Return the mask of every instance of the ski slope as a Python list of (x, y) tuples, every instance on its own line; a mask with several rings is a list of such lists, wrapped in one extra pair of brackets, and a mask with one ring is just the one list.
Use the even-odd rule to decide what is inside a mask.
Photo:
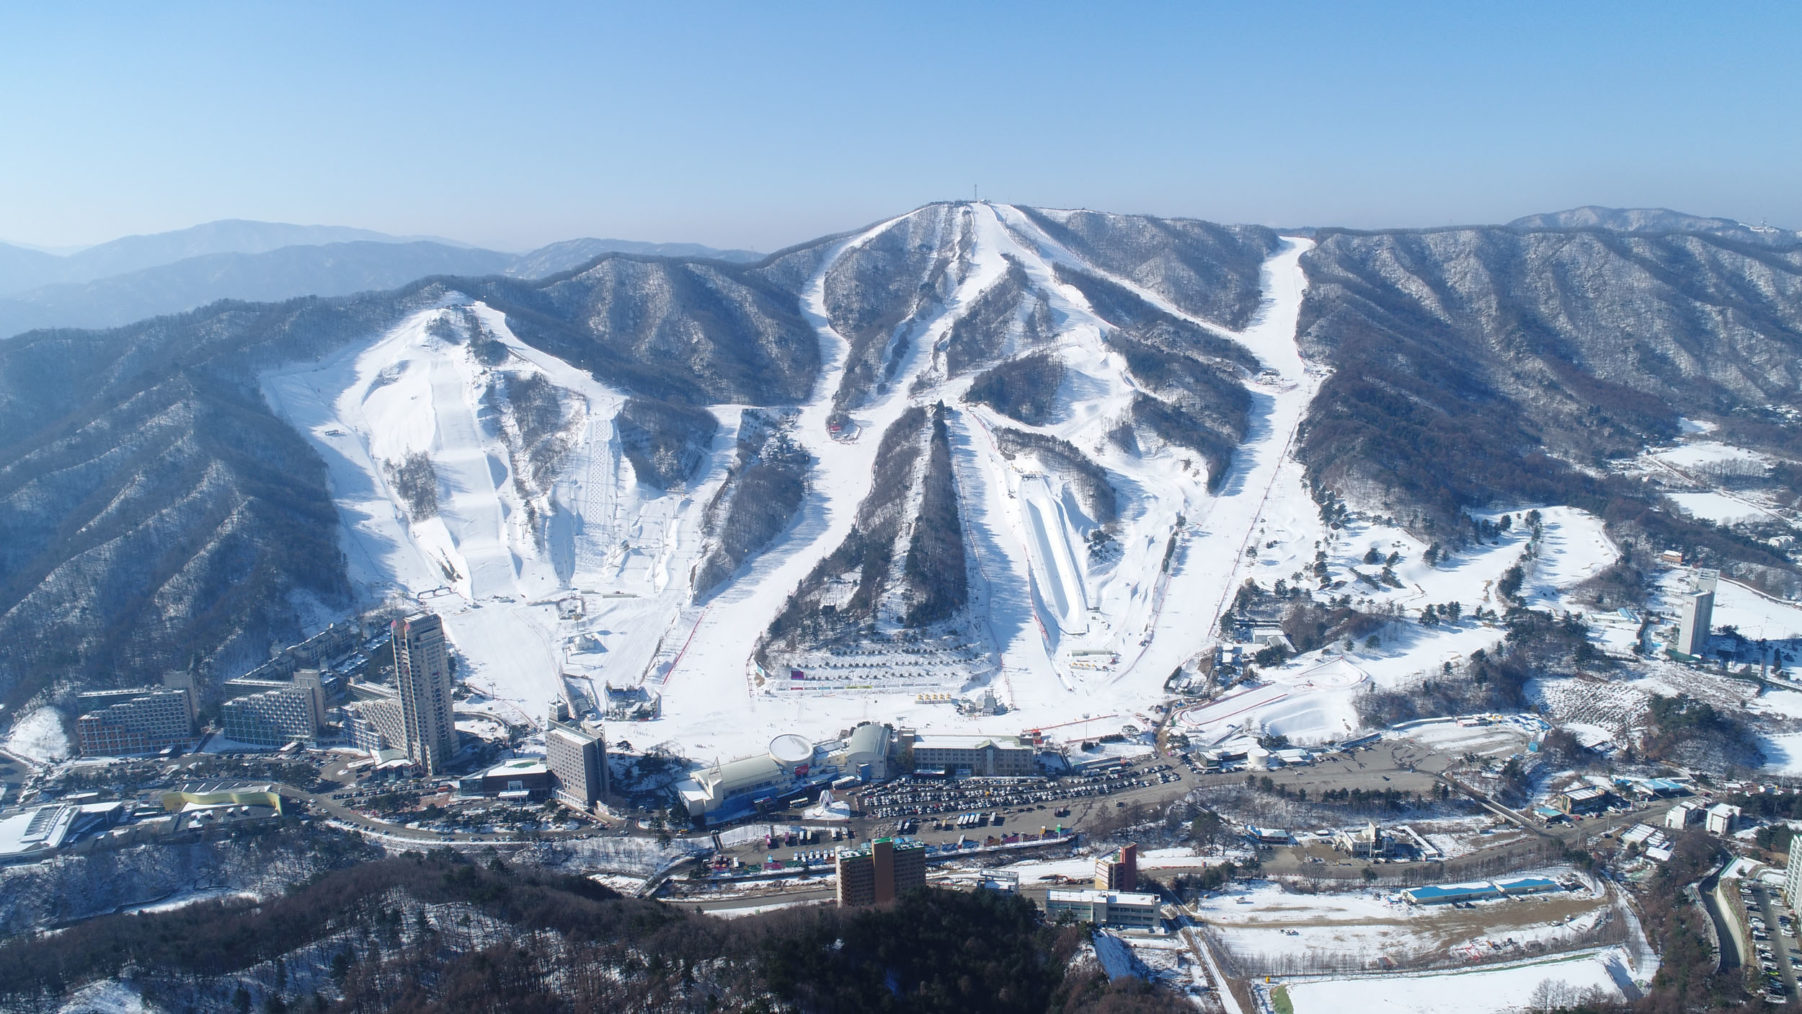
[(1017, 495), (1021, 503), (1029, 535), (1027, 542), (1033, 563), (1034, 582), (1042, 601), (1049, 597), (1055, 623), (1062, 633), (1079, 634), (1086, 632), (1088, 605), (1082, 570), (1071, 547), (1072, 527), (1064, 515), (1061, 501), (1043, 474), (1022, 479)]
[[(452, 295), (445, 306), (467, 307), (508, 351), (506, 363), (483, 366), (464, 344), (432, 336), (438, 306), (325, 361), (284, 367), (261, 378), (266, 397), (324, 456), (354, 581), (369, 597), (400, 596), (441, 613), (477, 687), (533, 719), (563, 691), (562, 673), (647, 685), (664, 695), (664, 718), (629, 735), (701, 757), (751, 752), (779, 731), (832, 732), (867, 717), (996, 733), (1145, 710), (1159, 697), (1163, 676), (1202, 646), (1220, 602), (1222, 564), (1246, 540), (1313, 385), (1292, 342), (1304, 282), (1298, 263), (1307, 242), (1289, 240), (1264, 269), (1270, 305), (1245, 334), (1232, 334), (1282, 375), (1282, 383), (1258, 394), (1258, 419), (1221, 497), (1208, 496), (1206, 469), (1171, 447), (1130, 457), (1100, 439), (1138, 389), (1104, 341), (1106, 327), (1076, 290), (1056, 283), (1058, 264), (1096, 272), (1009, 207), (980, 204), (960, 209), (944, 253), (955, 284), (943, 304), (900, 325), (907, 350), (890, 385), (853, 414), (860, 440), (835, 440), (825, 426), (850, 348), (825, 310), (825, 280), (838, 260), (907, 219), (901, 216), (844, 239), (826, 255), (802, 291), (801, 311), (819, 339), (823, 368), (794, 432), (814, 461), (804, 506), (786, 531), (703, 606), (692, 602), (688, 575), (706, 550), (701, 508), (724, 480), (741, 408), (712, 406), (721, 426), (708, 461), (687, 489), (664, 492), (637, 482), (612, 426), (625, 394), (512, 336), (501, 313)], [(992, 677), (1014, 714), (973, 720), (914, 702), (915, 691), (826, 694), (791, 703), (760, 691), (751, 653), (792, 590), (847, 534), (870, 485), (879, 437), (909, 406), (941, 399), (950, 406), (954, 467), (966, 530), (974, 628), (993, 650)], [(1070, 370), (1068, 410), (1045, 433), (1070, 442), (1107, 469), (1122, 499), (1116, 555), (1092, 560), (1085, 541), (1096, 529), (1068, 477), (1026, 455), (1009, 462), (996, 450), (993, 427), (1030, 428), (956, 401), (968, 379), (943, 377), (945, 338), (972, 306), (1007, 274), (1009, 259), (1020, 264), (1057, 322), (1054, 349)], [(544, 490), (523, 490), (512, 474), (504, 422), (483, 399), (500, 374), (543, 376), (567, 401), (569, 454)], [(437, 474), (438, 515), (411, 519), (390, 483), (392, 465), (412, 455), (425, 455)], [(967, 669), (944, 676), (953, 691), (981, 672)], [(558, 611), (573, 595), (582, 603), (577, 616)]]
[[(451, 640), (469, 663), (468, 682), (512, 707), (512, 721), (540, 722), (550, 703), (564, 695), (562, 673), (600, 669), (595, 660), (648, 663), (655, 640), (629, 634), (655, 630), (676, 614), (687, 588), (670, 575), (685, 572), (703, 549), (696, 503), (724, 480), (725, 458), (735, 439), (737, 410), (715, 409), (723, 424), (711, 457), (689, 493), (664, 492), (638, 482), (618, 445), (611, 421), (626, 398), (569, 364), (518, 341), (498, 311), (454, 298), (446, 302), (466, 306), (508, 351), (506, 362), (492, 368), (477, 361), (466, 344), (432, 336), (430, 329), (443, 307), (418, 312), (387, 333), (323, 361), (287, 367), (262, 376), (262, 390), (276, 411), (311, 441), (325, 459), (353, 584), (371, 599), (398, 598), (442, 614)], [(548, 490), (525, 490), (512, 476), (503, 402), (499, 416), (484, 398), (501, 375), (545, 377), (562, 393), (573, 448)], [(429, 460), (436, 475), (439, 511), (434, 517), (409, 518), (384, 466), (418, 453)], [(580, 618), (562, 619), (557, 602), (575, 593), (585, 601)], [(533, 512), (549, 519), (540, 532), (528, 522)]]
[[(727, 479), (743, 406), (709, 406), (721, 425), (702, 465), (686, 486), (666, 491), (638, 482), (614, 426), (627, 394), (513, 336), (502, 313), (456, 295), (333, 357), (266, 373), (264, 394), (325, 458), (354, 583), (370, 598), (397, 597), (441, 613), (473, 683), (509, 721), (538, 721), (565, 681), (642, 685), (663, 695), (662, 718), (613, 733), (705, 762), (754, 753), (783, 731), (824, 738), (874, 718), (934, 731), (1012, 734), (1023, 729), (1153, 727), (1166, 678), (1218, 638), (1219, 620), (1241, 582), (1299, 575), (1323, 552), (1341, 578), (1373, 547), (1397, 554), (1400, 585), (1365, 597), (1404, 610), (1453, 599), (1474, 607), (1525, 548), (1520, 533), (1431, 567), (1406, 533), (1362, 517), (1328, 532), (1291, 454), (1295, 432), (1325, 373), (1305, 363), (1295, 343), (1310, 240), (1287, 238), (1263, 266), (1264, 307), (1243, 332), (1190, 316), (1159, 295), (1087, 263), (1010, 206), (961, 206), (941, 236), (947, 295), (897, 325), (893, 379), (853, 412), (852, 440), (827, 430), (851, 345), (830, 322), (824, 291), (832, 268), (918, 211), (840, 239), (801, 288), (800, 312), (818, 339), (822, 369), (791, 433), (812, 458), (805, 500), (789, 527), (703, 603), (694, 602), (690, 576), (709, 548), (704, 507)], [(871, 486), (880, 437), (909, 407), (944, 402), (968, 563), (969, 607), (953, 631), (989, 657), (946, 661), (931, 644), (879, 662), (860, 685), (799, 693), (755, 667), (754, 649), (801, 580), (844, 541)], [(1100, 274), (1167, 312), (1245, 345), (1266, 371), (1253, 381), (1250, 431), (1217, 487), (1194, 452), (1150, 440), (1129, 452), (1107, 438), (1141, 389), (1105, 339), (1110, 328), (1077, 289), (1057, 282), (1059, 267)], [(1342, 736), (1357, 725), (1349, 700), (1367, 683), (1396, 684), (1482, 645), (1493, 633), (1470, 624), (1434, 631), (1399, 627), (1386, 642), (1336, 659), (1304, 658), (1266, 674), (1269, 682), (1182, 718), (1198, 735), (1232, 735), (1254, 725), (1305, 740)], [(1016, 264), (1048, 311), (1052, 338), (1043, 348), (1066, 367), (1056, 417), (1032, 427), (961, 399), (972, 377), (948, 375), (950, 331), (1005, 277)], [(546, 379), (564, 407), (565, 454), (541, 489), (517, 474), (508, 381)], [(1614, 558), (1593, 518), (1550, 510), (1528, 591), (1549, 601)], [(1032, 448), (1001, 454), (1001, 428), (1054, 437), (1104, 469), (1119, 506), (1106, 531), (1087, 506), (1085, 486), (1054, 457)], [(438, 512), (412, 518), (391, 483), (394, 463), (423, 455), (436, 473)], [(477, 361), (468, 343), (444, 338), (444, 320), (471, 313), (508, 354), (498, 365)], [(987, 683), (1012, 710), (997, 717), (964, 716), (919, 691), (972, 692)], [(997, 347), (1023, 352), (1019, 313)]]

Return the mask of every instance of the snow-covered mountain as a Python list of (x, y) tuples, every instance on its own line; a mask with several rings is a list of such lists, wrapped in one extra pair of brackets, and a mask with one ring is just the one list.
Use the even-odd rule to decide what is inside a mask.
[[(383, 294), (267, 305), (226, 304), (107, 332), (39, 333), (0, 345), (0, 525), (16, 536), (0, 549), (0, 639), (30, 647), (0, 658), (0, 689), (19, 704), (58, 680), (121, 679), (194, 660), (219, 677), (335, 610), (401, 593), (441, 611), (474, 681), (537, 715), (544, 700), (604, 681), (647, 684), (665, 695), (669, 739), (722, 755), (811, 707), (829, 724), (860, 708), (928, 724), (935, 694), (990, 686), (1015, 710), (995, 732), (1144, 709), (1207, 642), (1247, 578), (1328, 585), (1333, 512), (1349, 504), (1395, 519), (1383, 537), (1399, 547), (1472, 541), (1472, 511), (1527, 503), (1572, 504), (1640, 533), (1688, 521), (1660, 514), (1657, 496), (1604, 473), (1608, 460), (1675, 431), (1680, 413), (1774, 449), (1788, 431), (1762, 417), (1794, 403), (1802, 267), (1789, 252), (1697, 235), (1534, 227), (1282, 237), (1266, 229), (977, 203), (936, 204), (751, 262), (612, 254), (551, 278), (435, 278)], [(1766, 549), (1716, 539), (1711, 550), (1779, 576), (1794, 569)]]
[[(346, 520), (353, 583), (370, 594), (397, 587), (440, 604), (480, 683), (535, 704), (562, 691), (559, 674), (655, 684), (699, 728), (713, 708), (744, 708), (742, 686), (788, 691), (790, 669), (827, 690), (847, 680), (912, 692), (957, 690), (995, 678), (1006, 655), (1017, 700), (1074, 693), (1073, 671), (1115, 680), (1136, 671), (1153, 691), (1194, 646), (1168, 635), (1206, 612), (1199, 567), (1183, 567), (1172, 532), (1206, 519), (1248, 424), (1253, 389), (1288, 406), (1260, 444), (1287, 440), (1310, 385), (1292, 344), (1302, 243), (1281, 244), (1284, 303), (1266, 314), (1270, 326), (1240, 333), (1195, 315), (1132, 276), (1162, 278), (1147, 262), (1197, 263), (1186, 231), (1157, 222), (1150, 241), (1097, 265), (1051, 237), (1050, 218), (1001, 205), (935, 205), (738, 272), (707, 264), (617, 257), (537, 288), (481, 279), (412, 314), (378, 341), (264, 374), (261, 387), (278, 414), (319, 445)], [(968, 400), (966, 389), (1021, 363), (1051, 374), (1050, 412), (1027, 413), (1007, 395)], [(1218, 231), (1253, 250), (1235, 270), (1255, 272), (1274, 239), (1260, 230)], [(799, 281), (797, 306), (781, 307), (781, 279)], [(1243, 530), (1216, 535), (1231, 555)]]
[(517, 256), (505, 270), (508, 275), (524, 278), (541, 278), (577, 268), (609, 253), (635, 254), (644, 256), (715, 259), (739, 263), (749, 263), (763, 259), (764, 254), (740, 249), (720, 249), (693, 243), (660, 243), (604, 238), (582, 238), (556, 242)]
[(1802, 384), (1802, 246), (1766, 247), (1705, 233), (1516, 227), (1469, 228), (1379, 233), (1323, 231), (1307, 263), (1311, 286), (1301, 320), (1303, 354), (1337, 369), (1313, 408), (1298, 452), (1319, 484), (1373, 502), (1411, 507), (1446, 534), (1471, 504), (1503, 502), (1578, 503), (1599, 511), (1610, 498), (1632, 493), (1600, 481), (1601, 466), (1678, 435), (1679, 417), (1713, 420), (1737, 441), (1783, 454), (1797, 451), (1792, 418)]
[(1732, 219), (1695, 216), (1667, 209), (1623, 209), (1594, 206), (1586, 206), (1563, 211), (1525, 216), (1510, 223), (1508, 227), (1524, 231), (1597, 228), (1621, 232), (1654, 234), (1671, 233), (1709, 234), (1717, 237), (1777, 245), (1792, 245), (1802, 241), (1802, 233), (1763, 225), (1754, 226)]

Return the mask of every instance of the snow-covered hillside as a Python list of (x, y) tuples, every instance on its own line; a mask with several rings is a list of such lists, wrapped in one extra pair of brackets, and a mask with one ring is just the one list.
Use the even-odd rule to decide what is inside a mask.
[[(1667, 550), (1775, 596), (1795, 596), (1798, 468), (1793, 451), (1801, 264), (1791, 246), (1748, 245), (1694, 221), (1650, 231), (1621, 222), (1352, 233), (1324, 228), (1307, 242), (1257, 227), (947, 201), (751, 262), (613, 254), (547, 278), (432, 278), (388, 292), (260, 305), (233, 302), (85, 336), (44, 332), (0, 346), (0, 512), (12, 537), (0, 553), (0, 690), (11, 723), (56, 694), (192, 665), (210, 686), (362, 601), (403, 593), (452, 613), (472, 675), (531, 711), (566, 688), (556, 671), (662, 686), (704, 726), (744, 710), (750, 692), (912, 712), (912, 696), (993, 685), (1032, 719), (1128, 712), (1207, 641), (1246, 582), (1412, 611), (1487, 595), (1472, 558), (1500, 513), (1609, 503), (1606, 529), (1637, 557), (1579, 595), (1601, 613), (1641, 605), (1646, 554)], [(1387, 576), (1320, 511), (1341, 502), (1397, 562)], [(887, 438), (912, 467), (876, 461)], [(1565, 574), (1548, 571), (1540, 585), (1569, 596)]]
[[(1283, 238), (1261, 267), (1262, 307), (1241, 331), (1192, 314), (1193, 299), (1077, 253), (1058, 215), (981, 203), (923, 208), (808, 252), (798, 311), (817, 339), (821, 370), (806, 401), (760, 410), (741, 449), (742, 404), (680, 409), (713, 433), (641, 476), (622, 439), (631, 396), (516, 336), (505, 313), (458, 293), (333, 358), (264, 374), (264, 394), (326, 457), (355, 582), (371, 597), (398, 592), (443, 615), (475, 685), (536, 721), (556, 696), (590, 704), (600, 683), (641, 685), (662, 695), (663, 717), (621, 735), (707, 760), (757, 751), (781, 731), (828, 738), (862, 719), (995, 734), (1078, 725), (1090, 732), (1149, 726), (1169, 676), (1219, 639), (1221, 619), (1246, 581), (1345, 587), (1361, 608), (1394, 612), (1399, 630), (1384, 644), (1309, 654), (1269, 673), (1267, 685), (1181, 716), (1186, 728), (1221, 737), (1261, 726), (1305, 740), (1342, 736), (1357, 726), (1349, 699), (1365, 684), (1395, 685), (1497, 640), (1496, 631), (1470, 621), (1420, 628), (1411, 617), (1433, 603), (1499, 604), (1492, 587), (1529, 547), (1525, 530), (1443, 561), (1397, 526), (1363, 517), (1327, 527), (1292, 451), (1299, 427), (1328, 370), (1304, 360), (1295, 340), (1311, 240)], [(744, 555), (724, 581), (714, 549), (748, 455), (767, 445), (766, 426), (780, 426), (789, 455), (807, 459), (805, 491), (785, 527)], [(1523, 595), (1549, 605), (1616, 556), (1593, 517), (1555, 508), (1544, 513)], [(935, 525), (962, 538), (964, 571), (949, 615), (919, 621), (921, 547)], [(954, 504), (925, 509), (934, 439), (948, 447)], [(964, 716), (943, 699), (989, 687), (1010, 709), (1000, 716)], [(1017, 376), (1055, 379), (1055, 396), (1020, 399), (1001, 370), (1030, 359)], [(879, 284), (884, 263), (918, 276), (910, 285)], [(1396, 557), (1386, 583), (1377, 583), (1371, 555)]]
[[(614, 420), (627, 398), (558, 359), (518, 342), (501, 315), (479, 303), (464, 303), (419, 312), (372, 343), (316, 364), (266, 374), (263, 389), (280, 414), (313, 440), (327, 460), (355, 583), (375, 598), (398, 592), (445, 617), (452, 639), (471, 665), (470, 681), (494, 697), (519, 705), (517, 719), (540, 720), (549, 702), (568, 693), (560, 676), (595, 674), (631, 683), (655, 653), (659, 635), (687, 595), (687, 576), (703, 547), (695, 508), (723, 478), (722, 456), (713, 452), (687, 489), (662, 490), (639, 481), (620, 444)], [(553, 412), (555, 453), (533, 455), (515, 395), (532, 390), (540, 413)], [(436, 506), (423, 512), (404, 490), (399, 469), (411, 458)], [(721, 411), (727, 423), (710, 450), (729, 448), (737, 412)]]
[[(618, 419), (629, 395), (516, 338), (504, 314), (455, 292), (389, 331), (322, 361), (265, 373), (261, 386), (278, 413), (313, 440), (328, 463), (354, 582), (372, 598), (398, 592), (444, 615), (473, 683), (535, 719), (553, 697), (590, 688), (563, 675), (650, 686), (665, 696), (664, 718), (651, 736), (706, 756), (755, 748), (797, 721), (821, 736), (870, 713), (931, 727), (960, 721), (941, 705), (916, 705), (921, 690), (957, 691), (993, 682), (1016, 713), (987, 721), (998, 732), (1145, 709), (1159, 696), (1165, 676), (1202, 646), (1226, 601), (1233, 573), (1315, 381), (1293, 347), (1306, 241), (1288, 240), (1265, 268), (1266, 308), (1243, 334), (1191, 316), (1168, 297), (1080, 258), (1019, 209), (980, 204), (923, 209), (843, 239), (820, 257), (800, 301), (825, 363), (810, 400), (795, 407), (792, 435), (811, 460), (803, 503), (785, 530), (711, 595), (695, 596), (692, 575), (710, 547), (706, 508), (726, 484), (742, 406), (710, 405), (719, 426), (694, 473), (669, 489), (642, 480), (622, 450)], [(845, 540), (870, 489), (879, 439), (909, 407), (943, 402), (970, 587), (969, 607), (919, 640), (889, 617), (860, 653), (844, 634), (774, 652), (767, 672), (753, 659), (787, 596)], [(1107, 337), (1122, 328), (1117, 306), (1098, 312), (1083, 292), (1099, 283), (1128, 294), (1143, 313), (1243, 347), (1239, 356), (1266, 369), (1218, 368), (1252, 389), (1249, 438), (1220, 477), (1191, 449), (1131, 427), (1133, 403), (1148, 393)], [(1002, 358), (1033, 352), (1055, 356), (1063, 368), (1055, 418), (1036, 426), (961, 398), (973, 375), (948, 368), (949, 335), (993, 289), (1022, 282), (1037, 323), (1016, 312), (982, 340)], [(877, 257), (897, 234), (913, 237), (909, 255), (943, 290), (884, 317), (880, 307), (850, 315), (838, 266), (868, 248)], [(884, 365), (880, 384), (845, 397), (854, 343), (833, 326), (834, 311), (862, 322), (895, 318), (886, 342), (864, 351)]]

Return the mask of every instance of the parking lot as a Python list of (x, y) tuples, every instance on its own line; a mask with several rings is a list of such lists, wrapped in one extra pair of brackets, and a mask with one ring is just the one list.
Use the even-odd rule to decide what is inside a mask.
[(1785, 1003), (1797, 990), (1797, 970), (1802, 967), (1802, 954), (1798, 953), (1794, 922), (1771, 890), (1762, 883), (1741, 880), (1738, 890), (1742, 909), (1738, 916), (1749, 930), (1755, 954), (1747, 956), (1747, 964), (1756, 963), (1762, 974), (1768, 1002)]
[(1126, 762), (1106, 768), (1054, 778), (1038, 777), (945, 780), (908, 777), (863, 792), (857, 798), (864, 815), (881, 821), (897, 833), (909, 833), (933, 824), (933, 830), (956, 830), (988, 826), (1008, 811), (1017, 814), (1046, 812), (1054, 819), (1070, 817), (1079, 803), (1086, 812), (1102, 798), (1133, 794), (1169, 800), (1185, 791), (1184, 776), (1172, 763), (1155, 761), (1141, 764)]

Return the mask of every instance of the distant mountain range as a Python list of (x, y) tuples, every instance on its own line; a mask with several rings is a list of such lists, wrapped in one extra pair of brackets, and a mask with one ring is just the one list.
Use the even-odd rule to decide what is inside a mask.
[(763, 255), (745, 250), (717, 250), (696, 244), (665, 244), (590, 238), (563, 241), (523, 254), (499, 252), (433, 238), (396, 237), (364, 229), (226, 220), (161, 234), (125, 237), (65, 256), (0, 243), (0, 339), (41, 328), (115, 326), (150, 317), (189, 310), (220, 299), (275, 301), (306, 295), (333, 296), (394, 287), (434, 274), (542, 277), (570, 270), (609, 252), (750, 262)]
[(1564, 211), (1526, 216), (1509, 223), (1509, 228), (1525, 231), (1557, 229), (1598, 228), (1638, 234), (1695, 233), (1727, 237), (1740, 237), (1773, 244), (1792, 244), (1802, 241), (1802, 233), (1763, 225), (1756, 226), (1730, 219), (1697, 216), (1665, 209), (1619, 209), (1594, 206), (1585, 206)]
[(347, 227), (307, 226), (237, 220), (222, 220), (171, 232), (123, 237), (64, 256), (0, 243), (0, 296), (12, 296), (47, 284), (82, 283), (165, 265), (190, 258), (218, 254), (257, 254), (292, 246), (308, 246), (352, 242), (405, 242), (374, 231)]

